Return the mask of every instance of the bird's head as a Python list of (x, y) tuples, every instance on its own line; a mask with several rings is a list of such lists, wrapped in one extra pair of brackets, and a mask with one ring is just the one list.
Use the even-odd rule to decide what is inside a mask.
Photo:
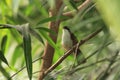
[(63, 30), (67, 30), (70, 34), (71, 33), (70, 28), (69, 30), (68, 26), (65, 26), (64, 25)]

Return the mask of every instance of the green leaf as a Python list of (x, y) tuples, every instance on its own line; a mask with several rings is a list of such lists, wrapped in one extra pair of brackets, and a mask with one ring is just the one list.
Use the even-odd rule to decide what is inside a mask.
[(11, 65), (14, 66), (18, 59), (21, 59), (19, 57), (21, 56), (22, 59), (23, 54), (20, 53), (23, 53), (23, 49), (22, 46), (24, 45), (20, 44), (15, 48), (15, 50), (13, 54), (11, 62)]
[(19, 43), (18, 44), (22, 43), (22, 38), (18, 31), (14, 29), (10, 29), (10, 31), (15, 40)]
[(52, 17), (46, 18), (42, 20), (39, 22), (38, 23), (38, 24), (42, 24), (50, 21), (56, 21), (57, 19), (62, 20), (70, 18), (66, 16), (54, 16)]
[(32, 49), (31, 46), (31, 39), (29, 33), (29, 28), (28, 24), (26, 25), (25, 26), (24, 24), (22, 33), (23, 35), (23, 41), (24, 49), (24, 53), (26, 64), (28, 75), (29, 79), (31, 80), (32, 78), (32, 62), (31, 49)]
[(75, 0), (69, 0), (70, 3), (73, 8), (77, 11), (78, 11), (78, 9), (75, 2), (73, 1)]
[(30, 28), (30, 31), (29, 32), (36, 38), (44, 45), (44, 42), (41, 36), (34, 30)]
[(1, 60), (6, 64), (9, 66), (8, 62), (4, 55), (2, 51), (0, 49), (0, 60)]
[(10, 80), (12, 80), (8, 78), (10, 78), (10, 75), (2, 65), (0, 63), (0, 71), (6, 79), (7, 80), (9, 79)]
[(38, 27), (35, 29), (39, 29), (50, 33), (55, 34), (56, 34), (54, 31), (44, 27)]
[(48, 42), (53, 48), (57, 49), (56, 45), (55, 44), (51, 38), (42, 30), (39, 30), (39, 31), (42, 35)]
[(7, 35), (5, 35), (2, 39), (1, 45), (1, 49), (3, 53), (5, 52), (5, 48), (7, 39)]

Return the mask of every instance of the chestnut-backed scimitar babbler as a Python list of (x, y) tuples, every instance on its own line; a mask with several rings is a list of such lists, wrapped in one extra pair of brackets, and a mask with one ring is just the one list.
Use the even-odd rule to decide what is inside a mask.
[[(78, 41), (74, 34), (73, 34), (67, 26), (65, 26), (63, 27), (62, 36), (62, 46), (66, 49), (64, 50), (69, 50), (70, 49), (75, 45), (79, 42)], [(79, 48), (78, 50), (77, 48), (77, 51), (74, 51), (74, 54), (78, 64), (82, 62), (80, 61), (85, 62), (82, 60), (85, 60), (84, 56)], [(75, 54), (75, 52), (76, 52), (76, 53)]]

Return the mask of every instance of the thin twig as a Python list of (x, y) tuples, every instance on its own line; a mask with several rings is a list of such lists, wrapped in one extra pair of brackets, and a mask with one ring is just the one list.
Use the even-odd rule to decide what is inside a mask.
[[(107, 61), (111, 63), (111, 59), (113, 61), (112, 63), (116, 62), (116, 61), (118, 61), (119, 59), (116, 59), (116, 60), (115, 59), (113, 60), (113, 57), (115, 57), (115, 56), (112, 56), (112, 58), (104, 58), (105, 59), (100, 60), (82, 67), (78, 67), (69, 72), (69, 74), (73, 74), (75, 72), (79, 70), (82, 70), (84, 69), (95, 65), (99, 63), (101, 63), (105, 61)], [(117, 57), (117, 56), (116, 57)], [(108, 71), (108, 70), (107, 70)], [(103, 73), (102, 74), (103, 74)], [(102, 80), (102, 79), (101, 80)]]
[[(92, 2), (92, 0), (86, 0), (85, 2), (81, 4), (78, 8), (78, 11), (82, 11), (88, 7)], [(71, 11), (69, 12), (63, 13), (64, 17), (65, 16), (73, 17), (73, 13), (76, 11)]]
[(108, 78), (109, 73), (108, 73), (111, 67), (114, 63), (115, 62), (117, 57), (119, 53), (119, 51), (117, 51), (115, 55), (111, 57), (113, 58), (110, 59), (109, 58), (110, 62), (108, 66), (104, 72), (103, 74), (103, 72), (95, 79), (98, 80), (106, 80), (107, 76)]
[[(8, 80), (12, 79), (12, 78), (24, 69), (27, 67), (25, 66), (23, 66), (20, 70), (13, 74)], [(32, 63), (34, 63), (39, 60), (43, 58), (41, 57), (38, 58), (32, 61)]]
[(107, 43), (103, 46), (100, 47), (91, 54), (88, 56), (82, 61), (80, 62), (82, 63), (80, 63), (75, 66), (74, 67), (74, 68), (80, 66), (78, 65), (82, 64), (83, 61), (86, 61), (93, 56), (99, 51), (103, 48), (111, 44), (113, 42), (109, 42)]
[(69, 71), (69, 74), (74, 74), (76, 71), (85, 69), (86, 68), (90, 67), (102, 62), (107, 61), (109, 60), (105, 58), (105, 59), (100, 60), (98, 61), (85, 66), (76, 68), (71, 71)]

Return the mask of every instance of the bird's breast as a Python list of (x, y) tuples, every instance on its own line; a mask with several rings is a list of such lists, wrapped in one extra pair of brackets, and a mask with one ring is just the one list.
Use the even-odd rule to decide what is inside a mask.
[(66, 31), (64, 31), (62, 35), (62, 46), (67, 50), (69, 50), (72, 46), (73, 43), (72, 42), (70, 34)]

